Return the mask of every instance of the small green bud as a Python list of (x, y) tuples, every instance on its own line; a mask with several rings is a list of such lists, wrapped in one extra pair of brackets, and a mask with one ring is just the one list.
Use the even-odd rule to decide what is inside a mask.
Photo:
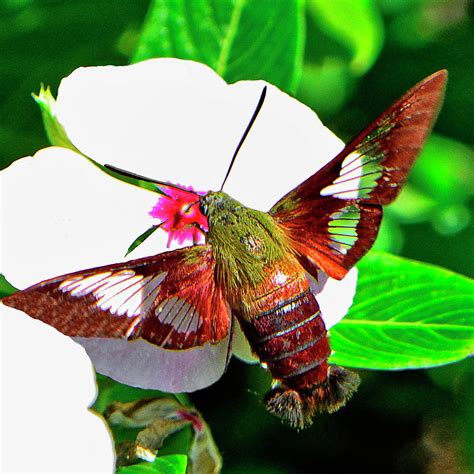
[(49, 85), (45, 90), (43, 83), (41, 85), (40, 91), (38, 95), (33, 93), (32, 96), (35, 101), (38, 105), (40, 109), (46, 133), (49, 141), (51, 145), (63, 147), (74, 151), (80, 153), (80, 152), (71, 142), (64, 128), (58, 119), (56, 112), (56, 101), (51, 93)]

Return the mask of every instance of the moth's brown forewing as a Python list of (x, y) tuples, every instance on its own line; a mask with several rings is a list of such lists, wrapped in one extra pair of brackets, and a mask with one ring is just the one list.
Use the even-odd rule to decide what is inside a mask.
[(21, 310), (33, 317), (49, 324), (68, 336), (98, 338), (121, 338), (131, 340), (140, 338), (165, 349), (182, 350), (203, 345), (207, 343), (215, 344), (226, 337), (230, 329), (231, 314), (222, 290), (216, 286), (214, 278), (214, 261), (209, 244), (167, 252), (154, 256), (77, 272), (48, 280), (2, 299), (4, 304)]

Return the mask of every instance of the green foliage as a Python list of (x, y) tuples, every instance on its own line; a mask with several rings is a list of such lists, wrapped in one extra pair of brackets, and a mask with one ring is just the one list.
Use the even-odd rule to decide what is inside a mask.
[(359, 265), (360, 272), (355, 300), (347, 316), (331, 330), (331, 343), (335, 353), (331, 358), (332, 362), (353, 367), (390, 370), (428, 367), (454, 362), (467, 357), (474, 352), (474, 281), (437, 267), (407, 260), (387, 254), (374, 252), (368, 255)]
[(122, 402), (130, 402), (138, 399), (158, 397), (166, 395), (165, 393), (155, 390), (145, 390), (122, 384), (108, 377), (97, 373), (96, 375), (99, 391), (99, 395), (92, 407), (93, 410), (99, 413), (103, 413), (110, 404), (115, 401)]
[[(103, 415), (111, 404), (115, 402), (120, 402), (124, 403), (139, 400), (174, 396), (180, 403), (184, 405), (188, 403), (188, 397), (184, 394), (179, 394), (171, 395), (155, 390), (147, 390), (122, 384), (106, 376), (96, 373), (96, 377), (98, 386), (98, 396), (91, 408), (95, 412)], [(161, 455), (181, 455), (177, 457), (188, 459), (185, 455), (189, 451), (190, 435), (190, 430), (187, 428), (167, 438), (165, 445), (160, 451), (160, 457), (157, 459), (162, 459)], [(118, 425), (113, 425), (109, 426), (116, 445), (123, 442), (129, 442), (135, 439), (141, 429), (137, 428), (128, 428)], [(150, 464), (158, 468), (163, 466), (156, 461)], [(143, 463), (139, 465), (143, 468), (149, 463)], [(145, 472), (158, 472), (156, 471), (142, 471)], [(128, 473), (128, 470), (123, 472)]]
[(304, 42), (303, 5), (302, 0), (281, 0), (277, 2), (270, 0), (249, 1), (245, 0), (223, 0), (219, 1), (205, 0), (152, 0), (150, 7), (133, 59), (134, 62), (155, 57), (174, 57), (199, 61), (208, 65), (230, 83), (245, 79), (264, 79), (289, 92), (295, 92), (301, 72)]
[(301, 100), (312, 107), (324, 117), (337, 113), (353, 93), (357, 78), (366, 73), (374, 64), (382, 48), (384, 37), (384, 28), (382, 18), (375, 2), (371, 0), (356, 1), (352, 2), (340, 0), (330, 2), (323, 0), (308, 0), (307, 5), (308, 37), (314, 38), (307, 42), (303, 73), (298, 95)]
[[(73, 2), (52, 2), (40, 0), (0, 0), (0, 49), (2, 53), (0, 104), (0, 141), (2, 145), (0, 152), (0, 169), (19, 157), (32, 154), (47, 143), (34, 104), (31, 99), (31, 93), (36, 92), (41, 83), (53, 86), (53, 90), (59, 85), (59, 81), (77, 67), (89, 65), (112, 64), (125, 64), (134, 39), (134, 32), (139, 28), (146, 11), (148, 0), (137, 0), (133, 2), (91, 2), (87, 0), (77, 0)], [(105, 19), (111, 19), (104, 28)]]
[(186, 474), (187, 458), (185, 455), (167, 455), (169, 456), (159, 457), (151, 463), (146, 462), (124, 467), (117, 469), (117, 474), (150, 474), (154, 473), (167, 474)]
[(18, 290), (14, 287), (14, 286), (9, 283), (3, 274), (0, 274), (0, 298), (7, 296), (13, 293)]
[(346, 47), (349, 51), (350, 60), (349, 69), (356, 75), (364, 74), (372, 67), (381, 50), (384, 37), (383, 21), (374, 0), (366, 0), (351, 2), (338, 0), (331, 2), (324, 0), (308, 0), (307, 4), (309, 12), (322, 30), (335, 41)]
[(126, 257), (132, 252), (155, 232), (160, 226), (158, 225), (153, 225), (136, 238), (129, 247), (126, 252), (125, 257)]
[(474, 172), (474, 151), (469, 147), (455, 140), (432, 133), (411, 173), (411, 179), (421, 190), (441, 204), (454, 204), (465, 203), (474, 193), (474, 183), (472, 179)]

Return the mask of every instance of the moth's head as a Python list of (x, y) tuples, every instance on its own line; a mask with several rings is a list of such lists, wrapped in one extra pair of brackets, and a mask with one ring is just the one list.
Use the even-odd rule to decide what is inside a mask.
[(209, 191), (208, 193), (201, 197), (200, 203), (200, 207), (201, 211), (205, 216), (209, 216), (210, 212), (212, 214), (216, 210), (224, 209), (228, 208), (232, 201), (236, 202), (229, 195), (222, 191)]
[(200, 209), (203, 215), (207, 217), (210, 222), (216, 215), (227, 214), (232, 214), (237, 215), (243, 206), (237, 201), (224, 192), (222, 191), (209, 191), (207, 194), (201, 197), (200, 205)]
[(223, 191), (210, 191), (206, 193), (197, 192), (189, 188), (180, 187), (173, 185), (173, 187), (161, 185), (160, 190), (161, 195), (150, 213), (152, 217), (160, 220), (160, 228), (166, 231), (169, 237), (168, 244), (175, 240), (180, 244), (189, 241), (195, 244), (205, 241), (210, 226), (223, 221), (227, 222), (238, 218), (242, 205)]

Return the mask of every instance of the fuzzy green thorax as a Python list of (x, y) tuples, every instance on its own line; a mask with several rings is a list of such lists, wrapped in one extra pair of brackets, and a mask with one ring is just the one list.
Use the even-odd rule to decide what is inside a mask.
[(288, 249), (283, 233), (269, 214), (246, 207), (223, 192), (210, 192), (201, 199), (201, 209), (208, 219), (209, 229), (206, 240), (212, 245), (216, 266), (217, 276), (227, 289), (234, 290), (250, 285), (255, 286), (263, 280), (266, 268), (284, 257)]

